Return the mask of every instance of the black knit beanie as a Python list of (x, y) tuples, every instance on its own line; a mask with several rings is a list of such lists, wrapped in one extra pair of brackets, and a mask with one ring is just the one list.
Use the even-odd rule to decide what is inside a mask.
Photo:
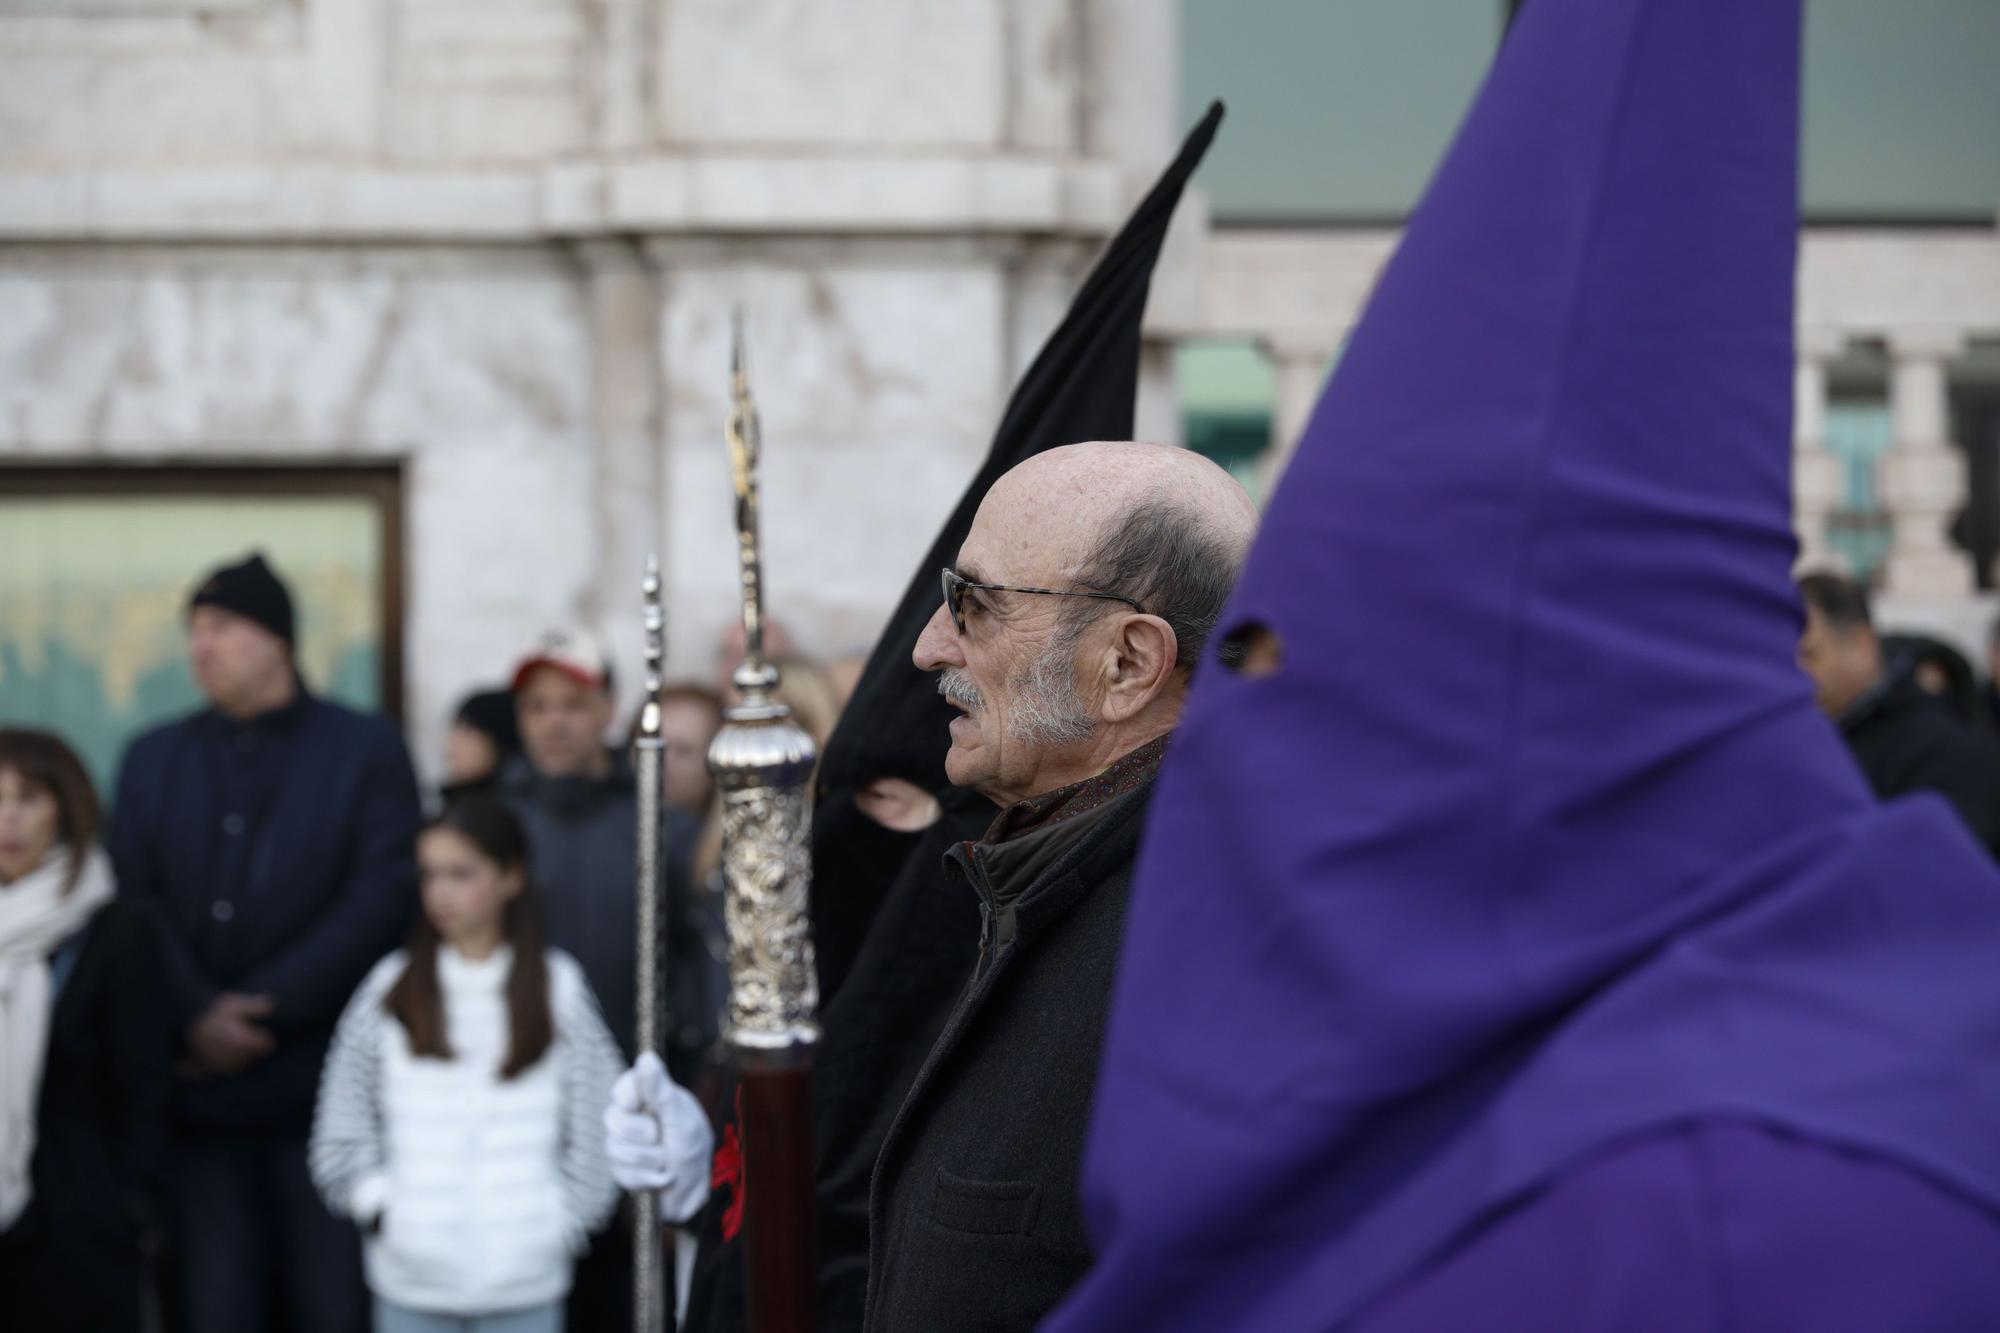
[(260, 554), (253, 554), (240, 563), (217, 568), (200, 583), (190, 599), (189, 610), (205, 605), (219, 607), (257, 623), (290, 645), (295, 645), (295, 631), (292, 599), (286, 586), (270, 568)]
[(516, 702), (512, 691), (496, 690), (473, 693), (460, 704), (455, 720), (483, 733), (493, 741), (503, 761), (507, 758), (519, 753), (521, 748), (517, 723)]

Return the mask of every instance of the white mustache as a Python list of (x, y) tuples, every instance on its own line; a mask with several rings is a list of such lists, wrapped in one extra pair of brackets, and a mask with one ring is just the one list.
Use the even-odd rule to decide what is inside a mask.
[(966, 672), (957, 668), (945, 668), (939, 674), (937, 687), (940, 695), (950, 702), (970, 712), (976, 712), (984, 708), (983, 696)]

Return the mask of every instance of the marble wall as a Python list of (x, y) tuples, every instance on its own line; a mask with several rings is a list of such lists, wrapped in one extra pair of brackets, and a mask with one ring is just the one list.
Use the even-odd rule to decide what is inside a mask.
[[(535, 631), (579, 622), (610, 638), (632, 689), (638, 660), (637, 571), (649, 550), (666, 561), (673, 672), (704, 675), (734, 605), (730, 507), (722, 447), (728, 311), (745, 308), (766, 441), (765, 503), (771, 608), (812, 651), (863, 650), (983, 451), (1009, 390), (1109, 231), (1173, 148), (1174, 11), (1160, 0), (163, 0), (0, 5), (0, 462), (398, 463), (407, 501), (405, 712), (420, 761), (434, 764), (445, 712), (464, 688), (493, 680)], [(1171, 394), (1154, 374), (1147, 429), (1172, 434)], [(1197, 262), (1198, 241), (1180, 237), (1176, 265)]]

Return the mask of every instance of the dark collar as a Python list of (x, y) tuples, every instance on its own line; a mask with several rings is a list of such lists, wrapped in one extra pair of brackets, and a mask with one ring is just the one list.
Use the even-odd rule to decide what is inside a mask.
[(1024, 799), (1002, 811), (980, 841), (986, 844), (999, 844), (1034, 829), (1052, 826), (1098, 809), (1150, 782), (1159, 770), (1171, 732), (1132, 750), (1096, 775), (1048, 793)]
[(316, 702), (302, 680), (296, 680), (294, 695), (290, 701), (279, 707), (243, 720), (233, 718), (216, 708), (210, 710), (224, 732), (233, 735), (245, 732), (273, 733), (294, 731), (311, 710)]
[(1886, 672), (1857, 696), (1839, 716), (1836, 724), (1844, 731), (1849, 730), (1867, 719), (1880, 709), (1890, 689), (1890, 679)]
[(1878, 718), (1935, 710), (1947, 716), (1951, 715), (1949, 704), (1924, 690), (1908, 676), (1891, 677), (1886, 675), (1866, 691), (1841, 715), (1838, 724), (1843, 733), (1850, 736)]
[(503, 767), (498, 779), (499, 790), (508, 797), (569, 808), (593, 804), (608, 795), (623, 795), (636, 790), (636, 776), (631, 765), (622, 752), (612, 748), (608, 771), (600, 776), (545, 776), (538, 771), (525, 755), (518, 756)]

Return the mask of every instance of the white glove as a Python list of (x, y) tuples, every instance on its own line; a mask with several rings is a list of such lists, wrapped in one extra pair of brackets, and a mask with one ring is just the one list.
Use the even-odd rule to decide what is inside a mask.
[(605, 1115), (607, 1153), (617, 1185), (629, 1191), (658, 1190), (662, 1219), (676, 1224), (692, 1218), (704, 1205), (709, 1195), (713, 1132), (698, 1101), (671, 1079), (656, 1053), (643, 1052), (634, 1066), (616, 1079)]

